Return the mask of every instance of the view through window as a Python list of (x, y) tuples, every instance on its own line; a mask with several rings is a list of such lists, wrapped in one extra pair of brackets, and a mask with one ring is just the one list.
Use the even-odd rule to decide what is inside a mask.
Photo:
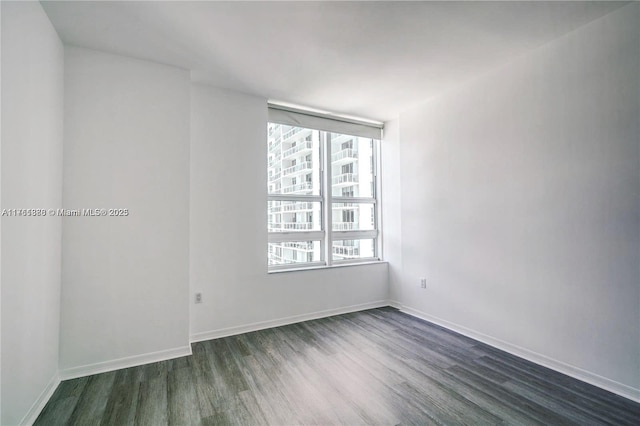
[(378, 140), (367, 138), (275, 123), (268, 123), (268, 264), (271, 269), (335, 264), (378, 259), (378, 201), (376, 195), (376, 185), (377, 175), (376, 164)]

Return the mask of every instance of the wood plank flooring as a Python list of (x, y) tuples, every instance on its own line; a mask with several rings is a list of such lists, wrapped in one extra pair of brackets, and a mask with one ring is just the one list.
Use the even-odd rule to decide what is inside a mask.
[(299, 425), (360, 425), (395, 425), (399, 424), (440, 425), (640, 425), (640, 404), (550, 370), (390, 308), (382, 308), (316, 320), (194, 344), (191, 356), (62, 382), (37, 420), (35, 425)]

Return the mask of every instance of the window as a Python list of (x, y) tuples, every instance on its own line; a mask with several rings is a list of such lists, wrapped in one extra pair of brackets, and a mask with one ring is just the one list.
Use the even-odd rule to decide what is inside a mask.
[(352, 186), (347, 186), (349, 187), (342, 188), (342, 196), (345, 197), (353, 197), (354, 195), (354, 187)]
[[(378, 213), (380, 208), (376, 192), (378, 176), (377, 169), (377, 150), (381, 133), (379, 124), (363, 133), (357, 128), (335, 129), (325, 123), (316, 126), (317, 122), (287, 110), (283, 119), (282, 110), (270, 108), (270, 121), (268, 125), (268, 264), (270, 270), (320, 266), (380, 259), (379, 217)], [(295, 120), (288, 120), (290, 114), (295, 114)]]

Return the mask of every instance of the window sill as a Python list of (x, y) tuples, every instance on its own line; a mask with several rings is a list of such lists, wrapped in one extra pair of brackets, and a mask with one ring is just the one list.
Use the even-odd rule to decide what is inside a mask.
[(335, 264), (330, 266), (326, 265), (291, 268), (283, 269), (269, 270), (267, 274), (274, 274), (294, 272), (309, 271), (340, 268), (349, 267), (369, 265), (387, 263), (387, 261), (381, 260), (367, 260), (367, 261), (347, 263)]

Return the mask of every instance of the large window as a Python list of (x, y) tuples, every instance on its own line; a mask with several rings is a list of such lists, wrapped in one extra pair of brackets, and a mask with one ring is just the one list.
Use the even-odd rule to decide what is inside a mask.
[[(376, 260), (380, 258), (379, 223), (379, 203), (376, 191), (378, 178), (377, 163), (379, 138), (371, 137), (380, 133), (380, 127), (364, 133), (357, 128), (347, 127), (347, 131), (356, 135), (336, 131), (322, 122), (318, 127), (324, 130), (303, 126), (305, 118), (287, 111), (283, 120), (280, 110), (273, 114), (270, 108), (270, 121), (268, 125), (268, 264), (270, 270), (311, 267)], [(292, 113), (295, 119), (296, 126), (288, 122)], [(342, 130), (340, 123), (335, 128)]]

